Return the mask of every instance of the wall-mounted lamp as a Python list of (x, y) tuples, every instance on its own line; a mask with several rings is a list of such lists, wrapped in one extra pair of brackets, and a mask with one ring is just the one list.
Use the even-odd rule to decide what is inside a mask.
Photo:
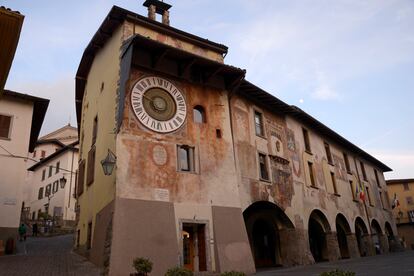
[(108, 148), (108, 153), (105, 159), (101, 160), (101, 164), (105, 175), (111, 175), (116, 163), (116, 157), (114, 153), (110, 150)]
[(65, 177), (63, 175), (62, 178), (59, 179), (60, 185), (61, 188), (64, 189), (67, 181)]

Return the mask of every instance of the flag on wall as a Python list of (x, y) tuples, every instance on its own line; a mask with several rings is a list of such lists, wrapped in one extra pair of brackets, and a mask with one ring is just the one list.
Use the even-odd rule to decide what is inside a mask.
[(400, 206), (399, 200), (398, 199), (396, 193), (394, 193), (394, 198), (392, 204), (392, 209), (394, 209), (399, 206)]
[(363, 183), (362, 186), (360, 182), (361, 187), (360, 188), (360, 192), (359, 196), (362, 201), (365, 201), (365, 189)]

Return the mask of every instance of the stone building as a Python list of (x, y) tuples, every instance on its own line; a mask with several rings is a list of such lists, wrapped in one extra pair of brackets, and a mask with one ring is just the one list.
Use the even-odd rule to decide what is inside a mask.
[(24, 207), (24, 185), (27, 174), (27, 161), (29, 157), (29, 152), (33, 152), (38, 137), (40, 132), (49, 102), (49, 100), (8, 90), (4, 90), (3, 94), (0, 99), (0, 207), (0, 239), (4, 246), (9, 238), (17, 238), (18, 234), (17, 230), (19, 226), (21, 216), (21, 212)]
[[(154, 263), (154, 275), (163, 275), (168, 268), (180, 265), (195, 271), (221, 271), (237, 270), (252, 274), (256, 268), (305, 264), (371, 255), (388, 252), (397, 230), (386, 196), (387, 192), (383, 172), (390, 171), (388, 167), (298, 108), (285, 103), (245, 79), (245, 71), (223, 63), (227, 47), (168, 26), (170, 5), (156, 0), (147, 0), (148, 18), (114, 6), (86, 48), (76, 75), (76, 105), (80, 135), (80, 157), (77, 193), (79, 216), (76, 247), (95, 263), (106, 268), (110, 275), (130, 274), (133, 257), (149, 257)], [(111, 156), (117, 160), (112, 173), (105, 175), (101, 164)], [(366, 191), (366, 201), (359, 200), (359, 191)], [(155, 21), (155, 13), (162, 13), (162, 22)]]
[(394, 217), (396, 221), (399, 236), (403, 241), (406, 248), (414, 250), (414, 179), (395, 179), (391, 180), (387, 180), (386, 183), (388, 187), (389, 194), (389, 198), (390, 202), (394, 205), (393, 212)]
[(47, 213), (63, 225), (73, 226), (75, 221), (75, 202), (76, 204), (75, 192), (76, 172), (78, 168), (78, 153), (79, 149), (78, 134), (77, 128), (67, 125), (39, 138), (33, 151), (28, 169), (29, 173), (26, 183), (25, 196), (25, 218), (32, 221), (39, 220), (43, 214)]

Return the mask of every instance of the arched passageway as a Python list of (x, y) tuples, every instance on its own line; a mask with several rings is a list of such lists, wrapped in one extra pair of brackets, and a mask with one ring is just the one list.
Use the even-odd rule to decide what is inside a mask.
[(364, 240), (364, 236), (365, 238), (368, 234), (368, 231), (366, 226), (363, 220), (359, 217), (358, 216), (355, 222), (355, 233), (357, 241), (359, 252), (361, 257), (364, 257), (368, 255), (368, 249), (366, 244)]
[(282, 210), (276, 205), (270, 202), (260, 201), (253, 204), (246, 209), (243, 214), (252, 252), (255, 262), (256, 268), (261, 268), (282, 266), (284, 264), (282, 254), (283, 256), (283, 246), (287, 246), (280, 237), (281, 231), (287, 228), (293, 229), (294, 228), (293, 224)]
[(341, 256), (342, 259), (345, 259), (350, 258), (350, 253), (347, 236), (351, 234), (351, 230), (349, 225), (344, 215), (340, 214), (338, 214), (336, 218), (336, 224), (337, 238)]
[(327, 235), (331, 230), (328, 222), (325, 216), (322, 212), (318, 210), (314, 210), (311, 214), (309, 218), (308, 228), (309, 244), (310, 250), (315, 261), (316, 262), (320, 262), (329, 260), (328, 253), (327, 239)]
[(378, 255), (382, 254), (384, 248), (382, 248), (381, 240), (382, 231), (380, 226), (377, 220), (373, 219), (371, 223), (371, 228), (372, 232), (371, 235), (375, 250), (375, 253)]

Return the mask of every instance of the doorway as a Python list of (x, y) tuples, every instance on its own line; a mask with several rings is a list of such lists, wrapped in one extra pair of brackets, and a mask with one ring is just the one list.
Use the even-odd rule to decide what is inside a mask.
[(188, 269), (192, 271), (207, 271), (206, 240), (206, 224), (187, 223), (183, 223), (182, 229), (183, 255), (183, 266)]

